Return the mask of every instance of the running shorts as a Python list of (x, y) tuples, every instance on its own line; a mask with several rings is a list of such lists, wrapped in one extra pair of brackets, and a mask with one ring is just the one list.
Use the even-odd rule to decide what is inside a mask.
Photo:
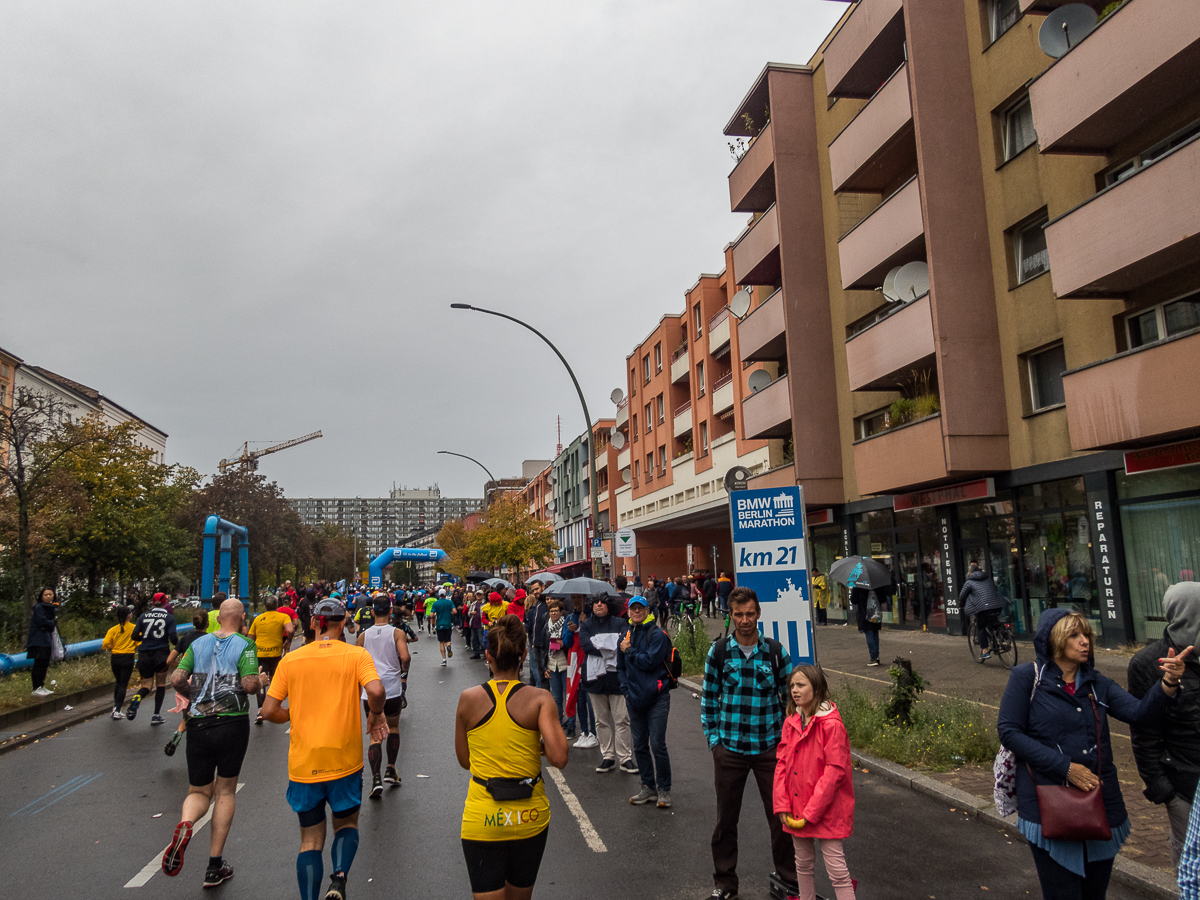
[(486, 841), (461, 839), (473, 893), (489, 893), (503, 890), (506, 883), (516, 888), (531, 888), (535, 883), (546, 844), (549, 825), (533, 837), (518, 840)]
[(298, 815), (300, 827), (310, 827), (325, 820), (325, 805), (327, 801), (335, 818), (345, 818), (360, 807), (362, 792), (362, 769), (332, 781), (307, 783), (288, 780), (287, 802)]
[(265, 657), (260, 656), (258, 659), (259, 664), (266, 674), (273, 677), (282, 657), (281, 656)]
[(168, 648), (159, 650), (144, 650), (139, 653), (137, 663), (139, 675), (144, 679), (149, 679), (158, 674), (166, 671), (169, 652)]
[[(401, 712), (401, 696), (391, 698), (386, 698), (383, 713), (384, 717), (393, 718), (398, 717)], [(364, 714), (369, 715), (370, 711), (368, 702), (364, 700), (363, 705)]]
[(436, 630), (438, 643), (448, 643), (452, 641), (452, 628), (443, 629), (439, 628)]
[(190, 720), (187, 730), (186, 750), (189, 784), (199, 787), (212, 783), (215, 776), (226, 778), (235, 778), (239, 775), (248, 745), (250, 730), (249, 715), (226, 716), (219, 723), (210, 725), (198, 725), (196, 719)]

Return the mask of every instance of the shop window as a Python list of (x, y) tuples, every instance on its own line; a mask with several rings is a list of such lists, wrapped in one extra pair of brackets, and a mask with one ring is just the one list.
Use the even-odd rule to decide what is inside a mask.
[(1131, 350), (1166, 338), (1178, 335), (1200, 328), (1200, 291), (1193, 294), (1152, 307), (1130, 315), (1126, 319), (1128, 346)]
[(700, 456), (704, 457), (708, 455), (709, 448), (708, 427), (707, 422), (702, 422), (700, 425)]
[(662, 349), (661, 342), (655, 344), (654, 351), (654, 361), (656, 373), (661, 373), (663, 368), (662, 357)]
[(1049, 262), (1047, 244), (1044, 229), (1047, 220), (1044, 215), (1035, 220), (1012, 229), (1012, 245), (1015, 268), (1015, 284), (1021, 284), (1049, 271)]
[(1142, 168), (1165, 156), (1172, 151), (1200, 135), (1200, 120), (1188, 125), (1139, 154), (1118, 164), (1107, 171), (1104, 176), (1104, 186), (1111, 186), (1135, 174)]
[(1030, 99), (1027, 94), (1019, 101), (1008, 108), (1004, 114), (1004, 160), (1008, 161), (1033, 144), (1037, 138), (1034, 128)]
[(995, 41), (1010, 28), (1020, 16), (1019, 0), (988, 0), (988, 15), (991, 41)]
[(1028, 373), (1031, 410), (1035, 412), (1062, 405), (1065, 401), (1062, 376), (1066, 368), (1065, 353), (1062, 343), (1046, 350), (1026, 356)]
[(1086, 496), (1082, 477), (1042, 483), (1017, 488), (1018, 510), (1023, 513), (1048, 509), (1054, 509), (1070, 507), (1082, 507), (1086, 505)]

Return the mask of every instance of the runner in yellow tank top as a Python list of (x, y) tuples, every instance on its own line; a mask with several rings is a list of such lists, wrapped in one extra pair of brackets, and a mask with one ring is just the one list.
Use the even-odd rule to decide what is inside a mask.
[[(494, 897), (499, 891), (506, 900), (524, 900), (531, 896), (545, 845), (550, 813), (541, 772), (541, 754), (557, 769), (567, 765), (567, 745), (555, 703), (549, 692), (520, 684), (519, 672), (526, 654), (526, 635), (520, 618), (505, 615), (488, 630), (486, 655), (494, 680), (462, 692), (456, 716), (455, 750), (460, 765), (471, 773), (463, 815), (461, 837), (474, 897)], [(537, 779), (530, 789), (527, 781)]]

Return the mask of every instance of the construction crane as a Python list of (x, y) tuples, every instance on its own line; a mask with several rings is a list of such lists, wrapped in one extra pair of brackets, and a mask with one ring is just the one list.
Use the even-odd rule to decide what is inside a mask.
[(219, 464), (219, 470), (223, 474), (230, 468), (239, 467), (245, 471), (255, 471), (258, 467), (258, 458), (273, 453), (322, 437), (322, 432), (319, 430), (310, 434), (254, 451), (249, 451), (248, 442), (244, 443), (241, 455), (233, 459), (222, 459)]

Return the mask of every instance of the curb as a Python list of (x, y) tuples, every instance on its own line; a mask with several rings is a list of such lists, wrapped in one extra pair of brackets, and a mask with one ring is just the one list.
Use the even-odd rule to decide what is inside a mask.
[[(62, 713), (61, 707), (67, 705), (76, 706), (110, 695), (113, 687), (110, 683), (52, 699), (37, 705), (14, 710), (0, 717), (0, 730), (54, 713)], [(21, 732), (18, 736), (0, 743), (0, 756), (9, 752), (111, 711), (107, 702), (84, 709), (73, 709), (61, 717), (44, 725), (37, 726), (35, 730)]]
[[(936, 780), (916, 771), (851, 747), (852, 761), (854, 765), (893, 783), (942, 802), (984, 823), (1024, 840), (1016, 825), (1016, 813), (1005, 819), (997, 815), (993, 802)], [(1111, 879), (1159, 900), (1178, 900), (1179, 893), (1176, 881), (1170, 873), (1140, 863), (1117, 854)], [(681, 678), (680, 683), (696, 693), (702, 693), (702, 684), (688, 678)]]

